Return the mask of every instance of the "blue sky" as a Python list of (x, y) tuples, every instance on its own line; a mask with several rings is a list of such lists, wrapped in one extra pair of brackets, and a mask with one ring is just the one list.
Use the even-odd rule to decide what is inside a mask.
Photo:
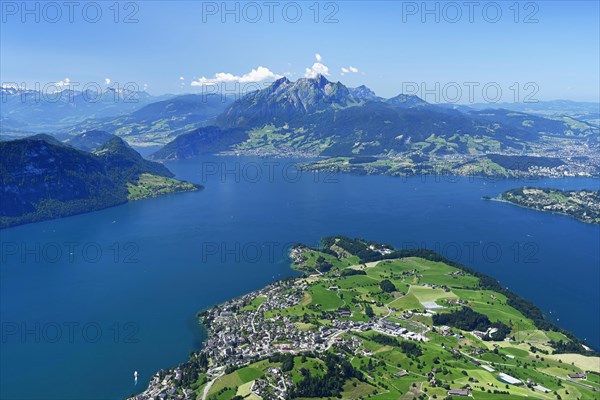
[[(160, 1), (120, 2), (118, 17), (111, 2), (99, 2), (102, 15), (96, 19), (96, 7), (81, 1), (73, 11), (73, 22), (69, 22), (69, 9), (62, 7), (59, 19), (54, 8), (28, 3), (31, 13), (27, 14), (19, 2), (2, 1), (0, 74), (2, 82), (24, 82), (28, 85), (68, 80), (82, 84), (93, 82), (104, 85), (107, 78), (113, 83), (134, 82), (154, 94), (194, 92), (202, 90), (201, 77), (214, 81), (216, 74), (229, 82), (229, 89), (256, 79), (286, 75), (292, 80), (305, 76), (307, 68), (328, 72), (328, 79), (354, 86), (365, 84), (381, 96), (388, 97), (410, 90), (430, 101), (449, 99), (468, 104), (470, 91), (478, 102), (482, 100), (484, 86), (493, 90), (487, 96), (494, 99), (496, 87), (501, 89), (504, 101), (521, 101), (528, 93), (538, 100), (563, 99), (599, 101), (600, 11), (598, 1), (568, 2), (551, 1), (529, 2), (489, 2), (476, 2), (470, 23), (469, 9), (461, 2), (428, 2), (427, 7), (436, 12), (424, 15), (423, 2), (317, 2), (319, 12), (316, 23), (314, 2), (277, 2), (270, 21), (268, 2), (229, 2), (228, 7), (238, 12), (223, 14), (222, 2)], [(123, 23), (130, 13), (137, 22)], [(500, 4), (501, 16), (497, 17), (495, 4)], [(302, 13), (295, 23), (297, 4)], [(256, 6), (263, 14), (256, 18)], [(324, 20), (333, 12), (328, 23)]]

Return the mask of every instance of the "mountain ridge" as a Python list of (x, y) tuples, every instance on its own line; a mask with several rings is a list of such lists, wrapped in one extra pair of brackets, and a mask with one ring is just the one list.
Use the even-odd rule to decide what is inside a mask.
[[(278, 79), (265, 89), (254, 91), (230, 104), (215, 120), (215, 128), (221, 130), (221, 137), (212, 133), (211, 146), (204, 148), (206, 136), (201, 134), (177, 137), (164, 148), (151, 155), (153, 159), (187, 158), (214, 150), (257, 155), (290, 155), (340, 157), (374, 156), (383, 157), (395, 157), (401, 153), (409, 157), (463, 157), (480, 156), (488, 153), (529, 154), (546, 145), (547, 140), (582, 138), (580, 145), (584, 146), (598, 131), (597, 127), (574, 119), (533, 115), (512, 110), (458, 108), (428, 103), (414, 95), (400, 94), (389, 99), (382, 99), (364, 85), (354, 88), (348, 88), (340, 82), (332, 82), (320, 74), (315, 78), (302, 78), (292, 82), (286, 77)], [(177, 151), (178, 144), (184, 146), (187, 150)], [(560, 149), (564, 144), (557, 144), (555, 148)]]
[(2, 133), (17, 132), (44, 132), (67, 128), (90, 118), (103, 118), (112, 117), (132, 112), (150, 103), (163, 99), (163, 96), (153, 96), (146, 92), (124, 89), (108, 88), (98, 91), (89, 89), (80, 91), (68, 88), (54, 92), (48, 92), (36, 90), (3, 86), (1, 90), (2, 104), (1, 117), (12, 120), (12, 127), (2, 126)]
[(164, 165), (144, 159), (120, 138), (113, 137), (92, 152), (86, 152), (59, 141), (50, 135), (37, 135), (27, 138), (0, 142), (0, 185), (2, 192), (0, 199), (0, 228), (73, 215), (98, 210), (125, 203), (135, 194), (135, 199), (179, 191), (197, 190), (199, 186), (172, 179), (173, 174)]
[(89, 119), (68, 128), (65, 132), (72, 135), (91, 130), (102, 130), (124, 138), (131, 143), (151, 143), (164, 145), (178, 135), (189, 132), (201, 127), (210, 125), (216, 116), (220, 114), (233, 100), (232, 96), (213, 94), (185, 94), (145, 105), (129, 114), (99, 119)]

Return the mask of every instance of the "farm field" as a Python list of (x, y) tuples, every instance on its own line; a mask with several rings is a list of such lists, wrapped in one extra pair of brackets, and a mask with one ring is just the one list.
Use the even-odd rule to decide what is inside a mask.
[[(586, 350), (574, 336), (558, 328), (546, 329), (539, 328), (535, 313), (523, 307), (515, 295), (464, 267), (444, 262), (432, 252), (399, 253), (396, 258), (391, 249), (357, 239), (331, 238), (324, 240), (324, 249), (297, 247), (292, 252), (294, 267), (305, 275), (292, 281), (292, 287), (301, 288), (295, 304), (282, 307), (273, 306), (268, 296), (260, 294), (243, 301), (240, 314), (258, 315), (271, 323), (292, 326), (315, 343), (306, 350), (294, 349), (294, 335), (285, 335), (277, 341), (280, 350), (242, 367), (227, 366), (225, 372), (214, 378), (206, 399), (211, 400), (230, 398), (251, 399), (285, 396), (306, 400), (320, 398), (369, 399), (458, 398), (449, 394), (453, 390), (463, 390), (475, 399), (596, 399), (600, 388), (600, 359), (596, 353)], [(578, 353), (558, 351), (556, 343), (566, 343)], [(201, 398), (209, 377), (193, 391)], [(584, 374), (584, 379), (571, 379), (568, 374)], [(294, 293), (293, 288), (282, 293)]]

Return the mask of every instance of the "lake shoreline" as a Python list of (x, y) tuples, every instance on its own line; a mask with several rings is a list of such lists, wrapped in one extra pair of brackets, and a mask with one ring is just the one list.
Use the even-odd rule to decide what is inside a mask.
[[(600, 203), (600, 191), (595, 191), (584, 189), (573, 191), (564, 191), (554, 188), (544, 188), (522, 187), (520, 188), (508, 190), (493, 198), (488, 199), (507, 203), (527, 209), (560, 215), (564, 215), (581, 222), (589, 224), (600, 224)], [(549, 206), (556, 208), (562, 208), (568, 211), (564, 211), (553, 209), (544, 209)], [(543, 195), (543, 198), (536, 198), (533, 193), (538, 196)], [(526, 197), (528, 193), (530, 197)], [(579, 216), (583, 212), (583, 216)], [(591, 216), (588, 216), (588, 211)]]
[[(264, 288), (252, 291), (243, 295), (235, 297), (200, 311), (196, 314), (199, 323), (208, 333), (206, 340), (201, 348), (195, 350), (190, 359), (174, 368), (166, 370), (161, 370), (154, 375), (147, 389), (140, 393), (129, 398), (129, 400), (148, 400), (162, 393), (167, 393), (177, 388), (177, 383), (189, 369), (187, 365), (191, 362), (196, 364), (199, 354), (204, 351), (207, 342), (211, 341), (211, 335), (215, 336), (211, 326), (206, 317), (211, 315), (218, 316), (221, 311), (230, 308), (245, 299), (251, 299), (253, 303), (256, 299), (269, 296), (269, 292), (281, 286), (287, 287), (296, 285), (300, 283), (309, 281), (308, 271), (300, 268), (299, 250), (309, 250), (313, 249), (300, 244), (291, 249), (290, 254), (294, 255), (290, 266), (293, 271), (304, 272), (304, 276), (277, 281), (267, 284)], [(453, 262), (433, 253), (432, 257), (436, 260), (439, 256), (443, 262), (453, 266), (469, 274), (474, 273), (479, 279), (492, 280), (500, 287), (499, 283), (495, 278), (460, 264)], [(207, 379), (211, 379), (206, 385), (203, 398), (204, 399), (213, 382), (228, 372), (230, 365), (226, 370), (226, 365), (212, 365), (207, 374)], [(577, 340), (586, 349), (592, 349), (570, 332), (565, 330), (550, 322), (546, 321), (551, 329), (564, 333), (570, 338)], [(518, 294), (505, 289), (505, 292), (514, 297), (516, 304), (530, 303), (529, 302)], [(398, 260), (398, 259), (382, 257), (378, 262)], [(531, 303), (534, 310), (533, 314), (542, 312), (539, 308)], [(192, 396), (193, 392), (183, 389), (183, 395)], [(594, 351), (590, 356), (598, 356), (598, 352)], [(262, 302), (255, 311), (258, 312), (262, 306)], [(315, 248), (316, 251), (322, 251), (324, 248)], [(242, 363), (241, 366), (250, 364), (251, 362)], [(565, 353), (557, 353), (558, 358)], [(233, 318), (238, 319), (234, 311)], [(366, 266), (366, 262), (360, 261)]]
[[(289, 262), (279, 253), (270, 259), (264, 250), (261, 259), (254, 261), (220, 252), (247, 244), (259, 249), (263, 243), (312, 243), (319, 234), (339, 233), (391, 241), (396, 248), (413, 245), (431, 248), (496, 278), (516, 292), (525, 294), (542, 308), (547, 316), (597, 346), (595, 293), (597, 233), (591, 226), (563, 218), (558, 219), (539, 213), (523, 213), (510, 207), (491, 207), (480, 199), (484, 195), (494, 195), (513, 186), (515, 181), (488, 182), (484, 179), (459, 178), (454, 182), (419, 177), (396, 180), (386, 176), (361, 177), (341, 173), (333, 182), (313, 179), (312, 173), (291, 182), (276, 171), (274, 179), (247, 180), (216, 174), (202, 180), (202, 167), (210, 163), (228, 171), (241, 163), (255, 162), (262, 166), (261, 158), (211, 157), (168, 164), (177, 178), (204, 184), (207, 190), (179, 196), (163, 196), (146, 201), (132, 202), (100, 211), (1, 231), (5, 243), (41, 243), (80, 243), (71, 262), (63, 247), (63, 264), (25, 256), (31, 262), (23, 269), (19, 250), (3, 267), (2, 291), (7, 301), (2, 301), (3, 320), (34, 321), (48, 319), (46, 311), (25, 306), (40, 298), (52, 309), (62, 311), (51, 317), (58, 321), (88, 321), (91, 312), (106, 329), (115, 321), (133, 321), (140, 325), (140, 344), (87, 346), (79, 368), (102, 368), (102, 376), (80, 374), (68, 367), (55, 368), (51, 374), (43, 363), (25, 366), (23, 354), (43, 360), (80, 357), (81, 349), (68, 343), (34, 346), (19, 343), (3, 353), (3, 380), (2, 397), (62, 397), (67, 387), (75, 398), (88, 398), (91, 388), (104, 398), (121, 398), (136, 391), (154, 372), (166, 366), (175, 366), (187, 359), (190, 351), (199, 347), (196, 312), (290, 275)], [(540, 243), (533, 265), (522, 254), (514, 261), (512, 244)], [(83, 258), (81, 248), (87, 244), (99, 244), (104, 253), (95, 265)], [(487, 259), (481, 250), (486, 243), (502, 247), (500, 262)], [(594, 181), (587, 179), (562, 179), (559, 186), (574, 189), (590, 186)], [(138, 243), (133, 264), (123, 264), (128, 243)], [(555, 281), (555, 277), (569, 264), (577, 265), (577, 272)], [(217, 254), (203, 257), (202, 243), (216, 243)], [(472, 261), (464, 246), (473, 242), (478, 242)], [(462, 248), (462, 255), (445, 252), (447, 245)], [(42, 383), (36, 387), (26, 386), (24, 376)], [(164, 287), (178, 288), (175, 297), (165, 294)], [(134, 370), (140, 372), (138, 387), (132, 386)], [(538, 185), (555, 186), (555, 180), (539, 180)], [(36, 287), (34, 298), (24, 287)], [(122, 252), (110, 250), (116, 242)], [(110, 387), (103, 384), (107, 379), (114, 383)], [(575, 251), (582, 246), (593, 251)], [(59, 297), (54, 287), (63, 287)], [(537, 285), (523, 285), (536, 279)], [(550, 288), (554, 295), (538, 288)], [(45, 386), (44, 395), (37, 390)], [(162, 324), (155, 323), (158, 314)]]

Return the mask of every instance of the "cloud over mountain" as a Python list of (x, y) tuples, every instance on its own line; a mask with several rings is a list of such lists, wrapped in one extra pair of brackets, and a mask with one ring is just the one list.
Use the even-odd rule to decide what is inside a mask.
[(329, 76), (329, 68), (325, 65), (321, 63), (323, 57), (318, 53), (316, 53), (315, 56), (316, 61), (311, 68), (306, 68), (304, 76), (308, 78), (315, 79), (318, 75)]
[(191, 83), (192, 86), (206, 86), (215, 85), (221, 83), (247, 83), (258, 82), (277, 79), (281, 77), (281, 75), (277, 74), (262, 66), (260, 66), (255, 69), (252, 69), (250, 72), (240, 76), (229, 73), (222, 72), (216, 73), (213, 78), (209, 78), (203, 77)]

